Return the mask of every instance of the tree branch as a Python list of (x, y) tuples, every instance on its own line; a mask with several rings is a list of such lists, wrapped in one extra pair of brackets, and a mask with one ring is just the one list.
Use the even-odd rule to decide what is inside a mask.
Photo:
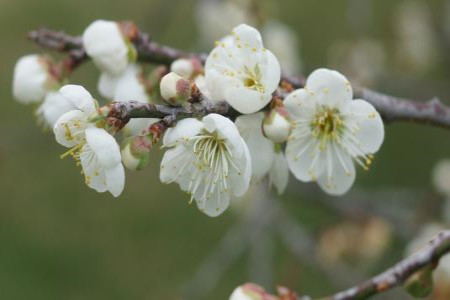
[[(450, 108), (437, 99), (426, 102), (415, 101), (392, 96), (364, 88), (355, 88), (355, 96), (363, 99), (369, 102), (376, 107), (386, 122), (406, 121), (436, 126), (446, 128), (450, 128)], [(150, 39), (147, 34), (139, 32), (136, 28), (134, 28), (132, 40), (138, 53), (138, 60), (143, 62), (168, 65), (178, 58), (187, 57), (197, 57), (201, 62), (205, 62), (207, 55), (203, 54), (186, 52), (181, 50), (162, 45)], [(73, 69), (83, 62), (89, 59), (84, 50), (81, 38), (72, 36), (64, 33), (43, 28), (38, 30), (30, 32), (28, 36), (40, 46), (57, 51), (69, 53), (69, 57), (75, 61), (73, 64), (67, 63)], [(295, 88), (300, 88), (304, 86), (305, 80), (303, 76), (282, 76), (282, 81)], [(141, 114), (138, 117), (152, 117), (162, 115), (153, 110), (146, 110), (149, 115)], [(135, 115), (131, 111), (129, 115)]]
[(409, 257), (398, 263), (393, 267), (378, 275), (354, 287), (323, 299), (324, 300), (355, 300), (366, 299), (376, 294), (379, 294), (398, 286), (402, 285), (409, 277), (419, 271), (426, 266), (431, 265), (437, 265), (441, 257), (450, 252), (450, 230), (440, 233), (436, 238), (429, 242), (428, 246), (414, 255)]

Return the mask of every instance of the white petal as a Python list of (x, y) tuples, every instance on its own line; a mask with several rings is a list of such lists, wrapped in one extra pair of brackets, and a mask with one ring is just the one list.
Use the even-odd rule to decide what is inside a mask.
[(108, 74), (110, 73), (102, 72), (100, 75), (97, 85), (97, 87), (99, 94), (103, 97), (116, 100), (115, 97), (115, 93), (118, 81), (119, 81), (120, 77), (121, 76), (113, 75)]
[(321, 104), (333, 107), (339, 108), (348, 104), (353, 97), (353, 94), (351, 86), (348, 80), (341, 74), (336, 71), (325, 69), (318, 69), (309, 76), (307, 80), (305, 89), (315, 94), (317, 101)]
[(223, 213), (228, 207), (230, 202), (230, 194), (225, 192), (221, 193), (217, 190), (215, 194), (212, 195), (210, 199), (205, 200), (204, 204), (203, 202), (196, 201), (198, 208), (204, 213), (210, 217), (216, 217)]
[(52, 128), (53, 128), (59, 118), (65, 113), (71, 110), (75, 109), (74, 105), (63, 97), (60, 93), (56, 92), (49, 92), (46, 96), (43, 103), (38, 109), (37, 113), (43, 115), (45, 119), (47, 124)]
[(64, 85), (59, 91), (60, 94), (69, 101), (77, 108), (82, 111), (88, 116), (96, 111), (95, 102), (90, 93), (83, 87), (79, 85)]
[(359, 130), (354, 134), (359, 142), (359, 146), (364, 154), (368, 154), (377, 152), (383, 143), (384, 137), (384, 124), (379, 114), (371, 104), (364, 100), (354, 100), (347, 106), (346, 117), (351, 121), (355, 122)]
[(286, 109), (291, 116), (295, 120), (312, 120), (315, 113), (315, 102), (316, 104), (315, 96), (310, 93), (304, 89), (298, 89), (289, 94), (285, 99), (283, 103)]
[(187, 119), (180, 120), (175, 127), (169, 128), (166, 132), (163, 138), (163, 146), (166, 147), (173, 146), (179, 142), (188, 140), (191, 137), (198, 135), (204, 127), (203, 123), (196, 119), (192, 118), (185, 118)]
[(160, 169), (160, 179), (162, 183), (167, 183), (176, 182), (181, 174), (178, 172), (182, 162), (188, 159), (188, 149), (183, 145), (179, 145), (175, 147), (166, 151), (161, 162)]
[(260, 110), (266, 106), (270, 101), (272, 97), (271, 93), (262, 93), (255, 90), (250, 89), (243, 86), (233, 87), (228, 88), (225, 92), (225, 100), (235, 109), (239, 112), (245, 114), (249, 114), (254, 113)]
[(87, 27), (83, 34), (83, 44), (87, 53), (94, 61), (98, 68), (113, 75), (117, 75), (124, 71), (128, 63), (128, 48), (116, 22), (100, 20), (97, 20)]
[(102, 167), (99, 162), (97, 157), (88, 144), (84, 145), (80, 155), (80, 160), (84, 175), (86, 184), (91, 188), (101, 193), (107, 191), (108, 189), (107, 187), (105, 174)]
[(264, 117), (264, 113), (257, 113), (253, 114), (240, 116), (236, 119), (235, 123), (244, 140), (248, 147), (250, 154), (252, 163), (252, 176), (257, 180), (259, 180), (268, 173), (272, 165), (274, 153), (274, 143), (265, 137), (262, 132), (262, 121)]
[(119, 79), (117, 82), (114, 94), (114, 99), (117, 101), (127, 101), (132, 100), (144, 103), (149, 103), (150, 99), (143, 82), (140, 77), (142, 69), (137, 65), (130, 65)]
[(304, 182), (314, 181), (321, 175), (324, 170), (326, 157), (324, 151), (320, 151), (319, 149), (317, 140), (311, 137), (307, 138), (294, 140), (288, 140), (286, 148), (286, 156), (289, 168), (297, 179)]
[(270, 170), (269, 175), (269, 182), (274, 185), (277, 190), (278, 194), (282, 194), (286, 188), (288, 184), (289, 178), (289, 170), (286, 158), (283, 152), (279, 151), (278, 153), (275, 153), (273, 163)]
[(21, 57), (15, 65), (13, 79), (13, 95), (16, 100), (25, 104), (39, 102), (45, 97), (47, 91), (46, 82), (49, 77), (44, 63), (40, 55), (26, 55), (28, 56)]
[(202, 119), (205, 128), (209, 133), (217, 132), (219, 138), (226, 139), (228, 144), (232, 146), (231, 150), (236, 157), (241, 157), (243, 152), (243, 148), (240, 134), (235, 124), (229, 119), (221, 115), (212, 113), (206, 116)]
[(85, 114), (79, 110), (72, 110), (62, 115), (56, 122), (54, 128), (54, 132), (56, 140), (58, 143), (66, 147), (72, 147), (81, 143), (84, 142), (85, 136), (85, 128), (91, 124), (87, 122)]
[(160, 121), (160, 119), (154, 118), (137, 118), (135, 119), (131, 119), (122, 130), (123, 134), (127, 135), (128, 136), (136, 136), (141, 135), (143, 131), (147, 129), (153, 124), (159, 121)]
[(115, 166), (104, 170), (105, 174), (107, 187), (109, 191), (114, 197), (118, 197), (122, 192), (124, 188), (125, 180), (125, 175), (123, 165), (120, 163)]
[(263, 69), (264, 73), (265, 71), (265, 76), (262, 77), (262, 82), (265, 87), (267, 92), (270, 93), (274, 92), (277, 88), (280, 82), (281, 78), (281, 70), (280, 65), (277, 59), (273, 53), (268, 50), (267, 50), (263, 53), (265, 53), (267, 60), (267, 62)]
[(324, 172), (318, 177), (317, 181), (320, 187), (327, 193), (331, 195), (342, 195), (348, 191), (351, 187), (355, 181), (356, 173), (353, 161), (351, 157), (344, 151), (337, 146), (335, 147), (328, 147), (324, 152), (329, 151), (329, 157), (326, 164)]
[(229, 177), (230, 184), (232, 187), (232, 192), (234, 197), (239, 197), (245, 194), (248, 190), (250, 182), (252, 175), (252, 162), (248, 148), (245, 144), (244, 140), (241, 137), (240, 139), (243, 149), (243, 154), (240, 158), (236, 158), (234, 162), (241, 172), (239, 174), (235, 169), (231, 169)]
[(121, 163), (121, 156), (119, 146), (116, 141), (106, 130), (92, 126), (87, 128), (85, 132), (87, 144), (91, 147), (97, 158), (99, 162), (103, 168), (111, 168)]
[(263, 47), (262, 38), (258, 30), (246, 24), (241, 24), (233, 29), (233, 35), (236, 39), (240, 38), (239, 39), (243, 44), (247, 43), (250, 48), (261, 48)]

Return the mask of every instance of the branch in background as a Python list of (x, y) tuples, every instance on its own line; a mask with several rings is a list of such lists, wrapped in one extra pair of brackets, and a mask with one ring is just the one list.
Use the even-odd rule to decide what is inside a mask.
[(438, 264), (441, 257), (450, 252), (450, 231), (444, 231), (437, 236), (436, 238), (429, 242), (429, 245), (422, 250), (398, 263), (393, 267), (375, 277), (347, 290), (338, 293), (322, 300), (347, 300), (366, 299), (374, 295), (382, 293), (405, 283), (411, 276), (420, 271), (425, 267), (430, 266), (434, 267)]

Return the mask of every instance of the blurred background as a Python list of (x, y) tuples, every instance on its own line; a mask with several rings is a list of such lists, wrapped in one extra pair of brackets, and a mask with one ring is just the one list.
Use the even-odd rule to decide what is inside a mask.
[[(215, 40), (243, 21), (262, 29), (266, 46), (277, 54), (289, 73), (307, 74), (319, 67), (335, 68), (348, 76), (351, 81), (390, 94), (421, 100), (437, 97), (450, 105), (450, 2), (445, 0), (336, 0), (228, 1), (162, 0), (95, 1), (41, 0), (0, 0), (1, 39), (0, 56), (0, 91), (2, 102), (0, 142), (0, 299), (228, 299), (234, 287), (251, 280), (272, 290), (279, 284), (315, 297), (324, 296), (350, 286), (388, 267), (403, 257), (409, 242), (432, 223), (445, 228), (450, 220), (444, 188), (433, 185), (433, 168), (441, 159), (450, 159), (450, 131), (413, 124), (394, 124), (386, 126), (386, 139), (370, 171), (359, 170), (356, 183), (348, 195), (338, 198), (327, 197), (313, 185), (302, 184), (291, 178), (287, 192), (281, 197), (274, 197), (256, 187), (252, 199), (243, 199), (219, 218), (209, 218), (188, 204), (188, 197), (174, 185), (161, 185), (158, 174), (162, 151), (155, 149), (150, 166), (142, 172), (127, 173), (125, 190), (119, 199), (90, 190), (71, 161), (58, 158), (64, 149), (55, 142), (51, 132), (44, 132), (36, 124), (32, 109), (13, 101), (11, 87), (14, 64), (21, 55), (44, 52), (26, 39), (26, 32), (43, 26), (77, 35), (95, 19), (132, 20), (157, 41), (186, 50), (209, 51)], [(96, 96), (97, 69), (89, 62), (75, 72), (71, 82), (84, 85)], [(432, 299), (450, 299), (444, 288), (450, 285), (450, 276), (443, 275), (437, 282), (438, 288)], [(380, 295), (375, 299), (411, 299), (400, 290)], [(450, 187), (450, 175), (443, 166), (434, 179)]]

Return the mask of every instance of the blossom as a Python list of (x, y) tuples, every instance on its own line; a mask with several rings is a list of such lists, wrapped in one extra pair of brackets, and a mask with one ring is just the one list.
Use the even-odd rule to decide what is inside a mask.
[(288, 184), (289, 172), (285, 156), (279, 145), (268, 139), (263, 135), (262, 128), (262, 124), (264, 117), (263, 112), (253, 114), (240, 116), (236, 119), (235, 123), (241, 135), (248, 147), (252, 163), (252, 177), (254, 182), (260, 181), (264, 176), (269, 175), (269, 184), (275, 186), (279, 194), (283, 192)]
[(279, 298), (269, 294), (260, 286), (252, 283), (247, 283), (243, 285), (236, 288), (233, 292), (229, 299), (230, 300), (274, 300), (279, 299)]
[(173, 72), (186, 79), (190, 79), (203, 72), (203, 67), (201, 63), (198, 59), (194, 58), (186, 59), (188, 58), (181, 58), (172, 62), (171, 66), (170, 67), (170, 71)]
[(43, 102), (39, 107), (36, 112), (39, 121), (44, 122), (45, 126), (53, 127), (58, 119), (65, 113), (75, 108), (74, 104), (67, 99), (59, 92), (48, 92)]
[(16, 64), (14, 69), (13, 82), (13, 95), (16, 99), (16, 100), (25, 104), (38, 102), (42, 101), (48, 92), (57, 86), (58, 82), (49, 72), (50, 62), (48, 58), (44, 56), (34, 54), (32, 55), (28, 55), (20, 58)]
[(193, 118), (182, 119), (174, 128), (168, 129), (163, 139), (163, 146), (170, 149), (165, 152), (160, 169), (160, 178), (163, 183), (177, 182), (182, 190), (188, 192), (191, 196), (191, 201), (195, 200), (199, 209), (209, 216), (218, 216), (228, 207), (230, 198), (242, 196), (248, 189), (251, 175), (251, 163), (249, 151), (244, 141), (241, 137), (234, 123), (227, 118), (217, 114), (209, 114), (200, 121)]
[(122, 192), (124, 185), (124, 171), (121, 161), (120, 149), (116, 141), (107, 131), (102, 128), (97, 128), (94, 123), (90, 123), (88, 119), (96, 110), (96, 103), (88, 91), (86, 91), (83, 87), (75, 85), (68, 85), (61, 88), (59, 92), (64, 99), (72, 104), (75, 107), (61, 116), (56, 122), (54, 129), (55, 137), (58, 143), (70, 149), (60, 157), (64, 158), (70, 155), (77, 161), (77, 165), (81, 165), (85, 179), (86, 184), (90, 187), (99, 192), (110, 191), (112, 195), (116, 197)]
[(126, 69), (131, 57), (135, 50), (129, 41), (123, 36), (118, 23), (112, 21), (96, 20), (87, 27), (82, 36), (84, 46), (88, 55), (92, 58), (96, 66), (103, 72), (105, 72), (111, 75), (118, 75)]
[(355, 179), (354, 160), (365, 169), (369, 167), (373, 158), (372, 154), (378, 151), (384, 139), (384, 126), (379, 114), (372, 105), (363, 100), (352, 100), (353, 96), (352, 89), (346, 78), (338, 72), (325, 69), (319, 69), (312, 73), (307, 80), (305, 88), (297, 90), (286, 97), (284, 103), (287, 110), (291, 115), (294, 127), (287, 143), (286, 152), (289, 168), (296, 178), (302, 181), (316, 181), (323, 190), (332, 195), (341, 195), (348, 191)]
[(183, 77), (174, 72), (170, 72), (161, 79), (160, 86), (160, 91), (162, 99), (168, 104), (172, 106), (180, 106), (188, 100), (191, 96), (193, 89), (191, 82)]
[(211, 94), (212, 100), (226, 100), (233, 108), (242, 113), (247, 114), (253, 113), (258, 111), (268, 104), (272, 98), (272, 94), (276, 89), (280, 81), (280, 66), (275, 56), (268, 50), (264, 48), (260, 33), (254, 28), (244, 24), (241, 24), (233, 30), (232, 35), (220, 41), (207, 58), (205, 65), (205, 73), (206, 87)]

